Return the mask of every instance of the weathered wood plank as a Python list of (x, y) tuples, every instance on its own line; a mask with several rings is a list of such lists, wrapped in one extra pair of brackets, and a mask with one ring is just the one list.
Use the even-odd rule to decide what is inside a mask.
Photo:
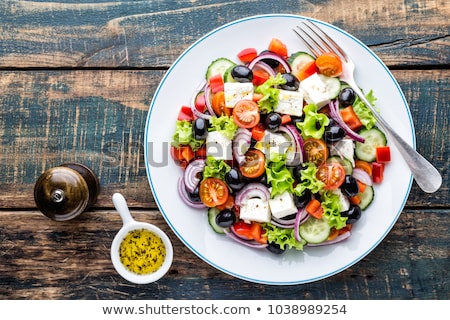
[[(145, 171), (143, 137), (147, 112), (154, 91), (162, 76), (164, 71), (98, 71), (0, 71), (0, 131), (0, 208), (34, 208), (33, 191), (34, 183), (42, 172), (51, 167), (67, 162), (80, 162), (89, 166), (98, 174), (102, 188), (97, 207), (112, 207), (110, 196), (117, 191), (123, 192), (132, 207), (155, 208)], [(443, 206), (449, 203), (449, 157), (450, 143), (443, 132), (449, 128), (449, 70), (410, 71), (398, 70), (393, 72), (405, 93), (416, 127), (417, 149), (442, 170), (444, 182), (440, 191), (431, 195), (423, 194), (415, 185), (407, 206)]]
[(10, 0), (0, 2), (0, 68), (58, 67), (168, 67), (181, 52), (202, 35), (225, 23), (252, 15), (274, 13), (289, 13), (314, 17), (334, 24), (353, 34), (367, 44), (390, 66), (403, 66), (450, 65), (450, 58), (449, 24), (450, 6), (449, 1), (411, 1), (395, 0), (387, 2), (366, 0), (362, 1), (348, 0), (316, 1), (297, 0), (277, 1), (264, 0), (222, 1), (126, 1), (78, 3), (72, 1), (44, 2)]
[(233, 278), (207, 265), (186, 248), (174, 235), (157, 211), (131, 211), (135, 219), (156, 224), (168, 233), (174, 245), (174, 262), (168, 274), (156, 284), (144, 285), (133, 285), (122, 279), (114, 270), (109, 258), (109, 250), (113, 237), (121, 226), (119, 215), (114, 211), (102, 211), (88, 212), (70, 222), (53, 222), (36, 211), (3, 211), (0, 218), (0, 299), (9, 299), (246, 299), (250, 296), (255, 299), (352, 299), (356, 296), (360, 299), (449, 299), (449, 285), (447, 272), (450, 266), (448, 245), (449, 209), (441, 211), (429, 210), (418, 211), (406, 210), (383, 242), (370, 254), (357, 264), (333, 277), (314, 283), (280, 288), (251, 283)]

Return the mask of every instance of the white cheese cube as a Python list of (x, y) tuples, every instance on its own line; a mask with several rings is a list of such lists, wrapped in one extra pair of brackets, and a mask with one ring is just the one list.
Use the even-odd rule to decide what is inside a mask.
[(295, 213), (298, 211), (297, 207), (295, 205), (292, 194), (287, 191), (286, 191), (281, 194), (276, 196), (272, 199), (269, 200), (269, 205), (272, 216), (276, 217), (277, 218), (282, 218)]
[(271, 159), (270, 156), (276, 154), (283, 154), (288, 153), (293, 151), (292, 143), (281, 133), (276, 133), (266, 130), (263, 139), (257, 142), (254, 147), (265, 153), (267, 159)]
[(301, 91), (297, 91), (279, 90), (278, 101), (274, 111), (283, 114), (287, 114), (295, 116), (301, 116), (303, 113), (303, 94)]
[(232, 141), (218, 131), (212, 131), (208, 133), (206, 140), (206, 150), (207, 156), (211, 156), (217, 159), (224, 160), (233, 160), (232, 149)]
[(335, 155), (348, 160), (351, 162), (353, 167), (354, 167), (355, 163), (354, 162), (354, 150), (355, 146), (353, 140), (349, 138), (345, 138), (341, 140), (334, 144), (330, 145), (330, 153), (332, 156)]
[(251, 82), (246, 83), (232, 82), (224, 82), (224, 90), (225, 106), (229, 108), (233, 108), (238, 101), (243, 100), (253, 100), (253, 90), (254, 88)]
[(315, 104), (319, 109), (326, 105), (330, 102), (330, 98), (327, 86), (322, 80), (317, 73), (316, 73), (306, 78), (300, 82), (300, 88), (303, 93), (305, 101), (309, 104)]
[(250, 198), (247, 202), (240, 207), (240, 212), (239, 214), (241, 219), (245, 221), (269, 222), (271, 218), (269, 206), (268, 202), (263, 200), (259, 198)]

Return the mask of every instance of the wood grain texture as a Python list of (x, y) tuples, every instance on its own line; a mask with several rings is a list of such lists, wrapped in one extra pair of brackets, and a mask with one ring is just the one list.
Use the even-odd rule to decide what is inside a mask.
[(278, 13), (305, 15), (331, 23), (348, 31), (368, 45), (390, 66), (422, 66), (449, 65), (450, 3), (444, 0), (394, 1), (347, 0), (313, 1), (300, 0), (274, 1), (269, 0), (219, 1), (104, 1), (90, 2), (56, 1), (46, 2), (10, 0), (0, 2), (0, 67), (7, 68), (49, 67), (53, 68), (104, 67), (168, 67), (182, 51), (204, 34), (225, 23), (252, 15)]
[[(386, 238), (372, 253), (350, 268), (336, 275), (321, 281), (307, 284), (284, 287), (261, 285), (233, 278), (211, 267), (188, 250), (173, 234), (157, 211), (131, 211), (135, 219), (156, 224), (168, 233), (174, 245), (174, 262), (167, 275), (155, 284), (143, 285), (132, 285), (116, 274), (110, 261), (109, 250), (113, 237), (122, 225), (117, 212), (105, 210), (85, 213), (74, 221), (57, 223), (34, 211), (20, 211), (0, 214), (0, 298), (16, 299), (247, 299), (251, 296), (262, 299), (367, 299), (449, 299), (449, 285), (447, 273), (450, 266), (448, 245), (446, 241), (449, 228), (448, 211), (432, 210), (414, 211), (406, 210)], [(6, 226), (15, 224), (14, 231)], [(433, 286), (425, 285), (433, 282)]]
[[(80, 162), (92, 168), (100, 178), (101, 190), (96, 207), (111, 207), (110, 195), (117, 191), (123, 192), (129, 200), (132, 207), (156, 208), (152, 198), (145, 170), (143, 138), (147, 113), (153, 93), (165, 71), (141, 70), (109, 70), (39, 71), (0, 71), (0, 91), (4, 93), (0, 98), (0, 191), (3, 195), (0, 199), (0, 208), (34, 208), (33, 187), (40, 174), (49, 168), (67, 162)], [(441, 170), (445, 182), (440, 191), (431, 195), (423, 194), (415, 185), (407, 206), (443, 206), (448, 204), (449, 156), (450, 143), (443, 133), (449, 126), (449, 89), (450, 70), (397, 70), (393, 71), (409, 103), (416, 131), (417, 149)], [(179, 106), (173, 106), (173, 120)]]

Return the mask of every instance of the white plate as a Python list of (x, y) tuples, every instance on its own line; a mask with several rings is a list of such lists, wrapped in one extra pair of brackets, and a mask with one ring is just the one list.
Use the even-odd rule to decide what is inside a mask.
[(351, 237), (344, 242), (330, 246), (307, 248), (303, 251), (292, 250), (282, 255), (274, 255), (265, 250), (252, 249), (238, 244), (224, 236), (214, 233), (208, 224), (206, 210), (200, 211), (187, 207), (177, 194), (177, 182), (182, 173), (181, 169), (174, 164), (169, 155), (169, 147), (179, 109), (183, 105), (189, 105), (192, 96), (204, 77), (206, 69), (210, 62), (219, 57), (235, 58), (239, 51), (247, 47), (254, 47), (261, 51), (265, 49), (273, 37), (280, 38), (287, 46), (290, 53), (306, 49), (292, 30), (302, 19), (308, 19), (317, 23), (345, 49), (355, 62), (357, 83), (365, 90), (373, 89), (378, 99), (376, 105), (386, 119), (409, 144), (415, 145), (414, 127), (406, 101), (396, 80), (379, 58), (359, 40), (339, 28), (316, 20), (297, 15), (270, 15), (254, 16), (232, 22), (211, 31), (193, 44), (175, 61), (162, 80), (154, 95), (148, 115), (145, 133), (145, 160), (150, 186), (157, 204), (168, 224), (183, 243), (199, 257), (214, 267), (232, 276), (252, 282), (276, 285), (289, 285), (307, 283), (323, 279), (342, 271), (356, 263), (367, 255), (383, 240), (397, 220), (408, 197), (412, 182), (412, 176), (396, 148), (391, 143), (392, 161), (386, 166), (384, 183), (375, 187), (375, 201), (354, 226)]

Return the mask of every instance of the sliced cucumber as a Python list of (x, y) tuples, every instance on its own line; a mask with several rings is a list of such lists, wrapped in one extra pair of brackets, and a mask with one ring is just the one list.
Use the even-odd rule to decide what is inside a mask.
[(220, 211), (218, 208), (213, 207), (208, 209), (208, 221), (210, 225), (215, 232), (220, 234), (224, 234), (225, 233), (224, 228), (220, 227), (216, 222), (216, 218)]
[(364, 191), (359, 193), (358, 194), (357, 196), (359, 197), (361, 201), (359, 205), (359, 207), (362, 209), (360, 210), (365, 210), (372, 202), (374, 198), (374, 190), (373, 186), (371, 186), (367, 185)]
[(387, 140), (385, 134), (379, 129), (374, 127), (370, 129), (360, 131), (359, 134), (365, 139), (365, 143), (356, 142), (355, 147), (355, 154), (358, 159), (363, 160), (368, 162), (372, 162), (376, 160), (376, 148), (380, 146), (386, 146)]
[(336, 156), (332, 156), (326, 161), (336, 161), (342, 165), (344, 167), (346, 175), (351, 175), (353, 171), (353, 166), (350, 160), (343, 158), (339, 156), (335, 155)]
[(330, 77), (320, 74), (318, 74), (318, 75), (322, 81), (326, 86), (326, 93), (329, 97), (329, 99), (332, 99), (336, 98), (339, 94), (341, 90), (341, 81), (336, 77)]
[(315, 59), (314, 57), (308, 53), (304, 52), (300, 51), (302, 52), (297, 52), (293, 54), (288, 58), (288, 62), (291, 66), (292, 70), (292, 73), (296, 75), (304, 66), (309, 63), (316, 60)]
[(308, 220), (299, 227), (299, 233), (302, 238), (309, 243), (320, 243), (326, 241), (330, 233), (330, 227), (327, 220), (323, 218), (321, 219), (317, 219), (309, 216)]
[(232, 71), (235, 66), (234, 65), (230, 67), (225, 71), (225, 72), (223, 76), (224, 82), (237, 82), (233, 77), (231, 74)]
[(218, 74), (221, 74), (222, 76), (223, 77), (227, 70), (231, 67), (235, 66), (236, 64), (232, 61), (227, 58), (222, 57), (213, 61), (208, 67), (205, 76), (207, 81), (211, 76)]

